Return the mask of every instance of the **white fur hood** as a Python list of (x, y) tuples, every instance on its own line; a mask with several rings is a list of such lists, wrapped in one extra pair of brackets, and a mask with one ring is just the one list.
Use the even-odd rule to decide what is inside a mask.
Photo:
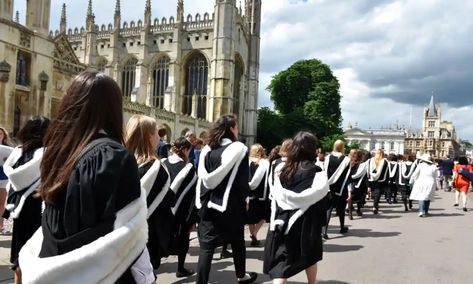
[(22, 155), (23, 152), (21, 147), (16, 147), (12, 152), (8, 158), (5, 162), (4, 166), (4, 171), (9, 180), (9, 184), (10, 184), (14, 191), (21, 191), (29, 187), (39, 180), (40, 176), (40, 166), (41, 162), (44, 152), (44, 148), (40, 148), (36, 150), (34, 154), (33, 159), (22, 165), (14, 169), (13, 168), (14, 165)]

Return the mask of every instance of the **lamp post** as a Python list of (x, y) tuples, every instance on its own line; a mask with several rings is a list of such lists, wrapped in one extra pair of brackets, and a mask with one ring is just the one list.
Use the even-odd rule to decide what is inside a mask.
[(39, 74), (40, 88), (40, 97), (39, 108), (37, 112), (38, 116), (39, 115), (44, 111), (44, 94), (47, 89), (47, 84), (49, 80), (49, 76), (43, 71)]

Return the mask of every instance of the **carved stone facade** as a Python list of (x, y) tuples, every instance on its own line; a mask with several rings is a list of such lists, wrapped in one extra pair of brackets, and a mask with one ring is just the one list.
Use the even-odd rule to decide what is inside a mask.
[(240, 132), (248, 143), (254, 143), (256, 136), (256, 114), (258, 99), (261, 0), (245, 0), (245, 13), (237, 5), (237, 0), (216, 0), (214, 13), (208, 13), (184, 16), (184, 0), (177, 0), (176, 15), (168, 18), (152, 19), (151, 10), (151, 1), (147, 0), (143, 19), (122, 23), (120, 1), (116, 0), (115, 4), (114, 23), (96, 25), (92, 1), (89, 1), (85, 27), (66, 29), (65, 12), (61, 21), (61, 30), (50, 32), (50, 36), (58, 35), (64, 31), (79, 61), (112, 76), (121, 86), (126, 102), (124, 111), (127, 118), (134, 113), (144, 113), (156, 117), (161, 124), (165, 124), (171, 134), (168, 139), (178, 138), (186, 131), (191, 130), (203, 135), (207, 132), (211, 122), (223, 114), (235, 113), (239, 116)]

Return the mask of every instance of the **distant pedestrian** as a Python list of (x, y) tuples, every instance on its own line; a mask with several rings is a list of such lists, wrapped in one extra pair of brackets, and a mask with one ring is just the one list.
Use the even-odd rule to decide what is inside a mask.
[(18, 258), (21, 249), (41, 225), (41, 219), (42, 201), (35, 194), (40, 184), (40, 167), (44, 153), (43, 142), (50, 120), (44, 117), (35, 116), (26, 122), (25, 126), (19, 131), (16, 138), (22, 144), (15, 148), (4, 164), (4, 169), (9, 181), (8, 186), (7, 210), (4, 215), (7, 219), (10, 215), (13, 219), (13, 227), (10, 260), (12, 264), (12, 268), (15, 272), (15, 283), (22, 283), (22, 273)]
[(270, 228), (266, 239), (264, 265), (263, 269), (264, 273), (269, 274), (275, 284), (282, 284), (287, 283), (287, 279), (305, 270), (308, 284), (316, 284), (317, 264), (322, 258), (323, 251), (321, 234), (322, 228), (326, 223), (325, 212), (326, 212), (329, 187), (327, 175), (315, 163), (318, 143), (317, 139), (313, 134), (306, 132), (300, 132), (294, 137), (287, 155), (287, 161), (282, 163), (275, 171), (275, 182), (272, 192), (273, 197)]
[(420, 161), (416, 169), (412, 175), (409, 183), (413, 185), (412, 191), (410, 195), (410, 199), (419, 201), (419, 217), (427, 216), (430, 206), (430, 202), (434, 200), (435, 193), (437, 185), (438, 170), (435, 164), (432, 162), (430, 154), (423, 154), (420, 159)]
[(197, 273), (197, 284), (204, 284), (208, 283), (212, 260), (215, 248), (227, 244), (231, 244), (236, 276), (239, 283), (252, 283), (257, 279), (257, 273), (246, 273), (246, 251), (244, 239), (244, 226), (246, 222), (246, 200), (249, 195), (249, 187), (248, 148), (242, 143), (237, 141), (239, 132), (237, 119), (235, 115), (223, 115), (213, 124), (209, 132), (209, 142), (202, 150), (199, 163), (198, 172), (199, 178), (196, 191), (196, 205), (199, 210), (199, 216), (198, 231), (200, 248)]
[(191, 150), (189, 153), (189, 161), (190, 163), (195, 164), (195, 154), (194, 150), (198, 139), (195, 132), (191, 130), (190, 130), (186, 132), (185, 137), (191, 144), (192, 146)]
[(469, 165), (467, 158), (464, 156), (458, 158), (458, 164), (454, 166), (453, 174), (453, 178), (455, 191), (455, 202), (454, 206), (459, 206), (459, 195), (462, 194), (463, 204), (463, 211), (467, 211), (466, 205), (467, 203), (467, 197), (471, 181), (471, 180), (466, 177), (467, 173), (463, 174), (463, 171), (469, 172), (473, 174), (473, 169), (472, 165)]
[(453, 178), (453, 169), (455, 164), (450, 157), (447, 157), (447, 159), (442, 161), (441, 163), (443, 178), (445, 185), (445, 190), (450, 192), (452, 190)]
[(197, 169), (199, 163), (200, 155), (201, 151), (203, 147), (203, 140), (201, 139), (197, 139), (195, 145), (194, 150), (193, 148), (194, 154), (194, 165)]
[(405, 160), (400, 163), (399, 185), (401, 194), (402, 201), (404, 205), (404, 211), (406, 212), (410, 209), (412, 209), (412, 200), (410, 199), (411, 189), (410, 179), (416, 168), (417, 164), (415, 161), (415, 155), (405, 155), (403, 159)]
[(373, 214), (378, 214), (379, 210), (379, 205), (380, 199), (382, 194), (388, 191), (388, 162), (385, 158), (384, 151), (383, 149), (378, 149), (373, 157), (369, 161), (368, 175), (369, 177), (369, 184), (372, 191), (373, 205)]
[(170, 147), (169, 143), (163, 138), (167, 136), (167, 131), (165, 127), (159, 127), (158, 130), (159, 140), (160, 138), (157, 148), (157, 155), (160, 159), (167, 158), (168, 156), (168, 151)]
[(155, 279), (151, 264), (147, 261), (145, 252), (147, 236), (146, 209), (146, 193), (140, 189), (137, 165), (135, 158), (123, 145), (123, 120), (122, 93), (116, 82), (111, 78), (95, 71), (84, 71), (72, 81), (64, 96), (56, 119), (52, 121), (45, 138), (45, 151), (41, 166), (41, 186), (39, 192), (45, 203), (41, 227), (21, 250), (19, 259), (25, 283), (70, 283), (78, 281), (85, 283), (152, 283)]
[(352, 209), (353, 211), (353, 204), (357, 203), (357, 215), (362, 216), (361, 208), (363, 207), (364, 198), (367, 192), (368, 184), (368, 160), (365, 159), (365, 156), (361, 150), (352, 149), (349, 154), (350, 160), (350, 175), (348, 181), (348, 191), (349, 189), (348, 205), (349, 219), (353, 221)]

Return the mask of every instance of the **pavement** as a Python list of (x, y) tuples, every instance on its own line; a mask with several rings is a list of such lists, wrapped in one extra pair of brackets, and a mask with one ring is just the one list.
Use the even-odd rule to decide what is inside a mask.
[[(437, 191), (435, 201), (431, 203), (430, 216), (421, 219), (415, 210), (404, 212), (401, 204), (381, 204), (379, 215), (373, 215), (370, 210), (371, 202), (368, 203), (363, 216), (345, 222), (351, 230), (345, 235), (339, 235), (338, 218), (334, 216), (329, 227), (329, 240), (324, 242), (324, 258), (318, 265), (318, 283), (344, 284), (349, 283), (394, 283), (471, 283), (473, 276), (473, 216), (473, 198), (470, 193), (469, 212), (464, 212), (458, 207), (453, 207), (454, 192)], [(236, 283), (232, 259), (215, 260), (212, 265), (210, 277), (211, 283)], [(177, 257), (164, 258), (158, 272), (158, 284), (175, 283), (195, 283), (195, 276), (182, 279), (175, 278), (175, 270), (177, 266)], [(256, 248), (247, 247), (247, 270), (260, 273), (256, 283), (271, 283), (270, 277), (262, 274), (263, 255), (263, 247)], [(8, 270), (10, 237), (0, 236), (0, 283), (12, 283), (12, 272)], [(198, 242), (193, 233), (190, 250), (185, 267), (195, 269), (198, 258)], [(304, 271), (288, 280), (289, 284), (307, 283)], [(259, 235), (262, 240), (266, 234), (267, 227), (265, 225)], [(216, 251), (215, 258), (219, 257), (219, 250)]]

